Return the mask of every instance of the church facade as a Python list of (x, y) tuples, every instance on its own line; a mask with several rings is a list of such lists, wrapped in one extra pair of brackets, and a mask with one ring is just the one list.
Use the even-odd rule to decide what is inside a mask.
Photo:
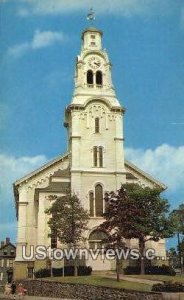
[[(97, 230), (98, 225), (103, 222), (104, 202), (104, 195), (106, 191), (115, 191), (124, 183), (137, 183), (143, 186), (154, 187), (158, 187), (164, 190), (165, 185), (138, 168), (130, 162), (124, 159), (124, 147), (123, 118), (125, 110), (120, 104), (117, 98), (111, 77), (111, 68), (112, 66), (107, 53), (102, 46), (102, 39), (103, 33), (99, 30), (95, 28), (88, 28), (82, 32), (82, 44), (81, 53), (77, 57), (75, 71), (75, 86), (72, 100), (65, 111), (65, 119), (64, 124), (68, 133), (68, 147), (67, 151), (64, 155), (60, 156), (28, 175), (18, 180), (14, 184), (14, 191), (16, 206), (18, 223), (16, 260), (15, 265), (15, 278), (20, 278), (31, 277), (34, 271), (46, 266), (47, 261), (39, 261), (32, 259), (29, 261), (24, 261), (22, 254), (22, 247), (25, 246), (29, 252), (30, 246), (44, 245), (49, 246), (54, 242), (48, 236), (49, 232), (48, 223), (48, 215), (45, 214), (45, 210), (51, 205), (50, 198), (51, 195), (61, 196), (69, 192), (75, 193), (81, 201), (84, 207), (90, 212), (89, 229), (86, 233), (87, 242), (85, 247), (93, 249), (100, 246), (100, 234)], [(95, 261), (89, 260), (86, 264), (92, 266), (93, 270), (105, 270), (115, 269), (114, 262)], [(160, 256), (165, 256), (165, 241), (161, 240), (157, 243), (149, 242), (149, 247), (156, 249), (156, 254)], [(129, 241), (129, 247), (137, 246), (137, 241)]]

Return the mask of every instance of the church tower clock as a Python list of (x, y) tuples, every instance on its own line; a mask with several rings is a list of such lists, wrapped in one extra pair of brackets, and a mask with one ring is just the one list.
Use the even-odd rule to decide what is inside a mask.
[(68, 149), (70, 154), (71, 188), (84, 202), (84, 206), (90, 210), (91, 217), (101, 217), (104, 211), (104, 205), (103, 200), (105, 191), (117, 190), (125, 180), (124, 153), (123, 146), (123, 120), (124, 108), (120, 105), (115, 92), (111, 77), (111, 64), (109, 60), (107, 52), (102, 47), (102, 31), (92, 27), (83, 30), (81, 53), (77, 56), (75, 70), (75, 87), (71, 104), (67, 107), (65, 117), (65, 125), (68, 130)]

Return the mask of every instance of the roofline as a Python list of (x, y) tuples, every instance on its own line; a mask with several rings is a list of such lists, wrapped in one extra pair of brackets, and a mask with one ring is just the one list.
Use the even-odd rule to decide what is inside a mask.
[(153, 177), (144, 171), (139, 168), (129, 161), (127, 160), (125, 160), (125, 164), (129, 166), (130, 168), (134, 169), (141, 174), (146, 178), (147, 178), (151, 181), (154, 182), (154, 183), (162, 188), (162, 190), (166, 190), (167, 188), (167, 186), (159, 181), (157, 180)]
[(63, 155), (60, 155), (54, 159), (45, 164), (41, 167), (32, 172), (16, 181), (13, 183), (14, 187), (18, 186), (19, 185), (25, 181), (31, 178), (39, 173), (43, 171), (55, 163), (56, 163), (62, 159), (67, 158), (69, 154), (70, 153), (67, 153)]
[(100, 33), (101, 36), (103, 36), (103, 32), (100, 30), (94, 27), (89, 27), (85, 29), (84, 29), (81, 36), (82, 40), (84, 39), (84, 34), (87, 32), (96, 32)]
[(8, 246), (11, 246), (16, 249), (16, 246), (10, 242), (9, 243), (4, 245), (1, 247), (0, 246), (0, 250), (1, 250)]

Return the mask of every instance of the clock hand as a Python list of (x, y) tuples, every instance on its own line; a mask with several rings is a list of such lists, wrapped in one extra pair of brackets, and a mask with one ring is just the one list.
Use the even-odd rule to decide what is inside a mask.
[(94, 64), (97, 64), (95, 65), (100, 66), (100, 63), (94, 62)]

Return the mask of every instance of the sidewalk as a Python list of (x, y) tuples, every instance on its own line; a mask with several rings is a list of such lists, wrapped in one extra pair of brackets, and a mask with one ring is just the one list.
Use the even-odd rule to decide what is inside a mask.
[[(126, 280), (124, 281), (134, 282), (143, 283), (151, 285), (159, 283), (162, 283), (162, 281), (160, 281), (145, 279), (139, 278), (129, 277), (125, 275), (120, 274), (120, 280)], [(103, 274), (105, 273), (101, 274), (99, 272), (98, 276), (100, 276), (108, 278), (114, 278), (114, 279), (116, 278), (116, 274)]]
[[(54, 298), (46, 297), (30, 296), (25, 296), (21, 299), (26, 300), (72, 300), (74, 299), (64, 298)], [(0, 298), (1, 300), (5, 300), (9, 299), (12, 300), (14, 299), (13, 296), (12, 295), (8, 298), (9, 297), (2, 295), (4, 294), (0, 294)], [(20, 298), (16, 295), (16, 298), (15, 299), (17, 300)], [(75, 300), (79, 300), (81, 299), (77, 299)]]

